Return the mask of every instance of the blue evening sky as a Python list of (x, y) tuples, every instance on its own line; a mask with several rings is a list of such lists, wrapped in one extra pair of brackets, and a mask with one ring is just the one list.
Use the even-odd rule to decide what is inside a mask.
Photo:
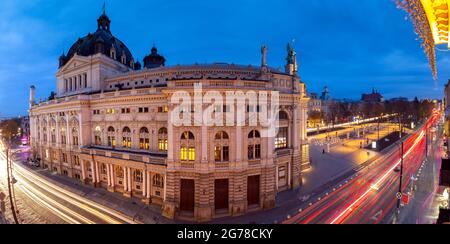
[[(260, 65), (260, 46), (265, 43), (269, 48), (268, 61), (271, 66), (284, 68), (287, 42), (294, 40), (299, 57), (299, 73), (308, 86), (308, 92), (320, 92), (324, 86), (329, 86), (332, 97), (341, 98), (359, 99), (362, 93), (370, 92), (373, 86), (388, 98), (401, 96), (427, 98), (442, 98), (444, 84), (450, 77), (450, 56), (448, 52), (438, 51), (439, 81), (433, 80), (425, 57), (410, 21), (405, 19), (405, 12), (397, 8), (392, 0), (323, 0), (319, 1), (301, 0), (150, 0), (133, 0), (127, 1), (107, 0), (107, 13), (112, 20), (111, 29), (114, 35), (123, 41), (130, 49), (135, 57), (141, 60), (150, 50), (154, 42), (166, 58), (168, 65), (221, 62)], [(0, 0), (0, 117), (27, 114), (29, 85), (37, 85), (37, 98), (46, 98), (54, 88), (59, 55), (70, 47), (78, 38), (96, 30), (96, 21), (101, 12), (103, 0)]]

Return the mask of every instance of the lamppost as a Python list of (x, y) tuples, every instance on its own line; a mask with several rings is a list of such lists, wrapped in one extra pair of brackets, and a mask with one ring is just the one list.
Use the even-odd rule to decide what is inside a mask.
[(7, 177), (8, 191), (9, 195), (10, 205), (14, 220), (16, 224), (20, 224), (19, 223), (16, 211), (15, 206), (13, 199), (13, 190), (12, 188), (14, 183), (11, 174), (12, 176), (12, 168), (11, 166), (9, 152), (10, 152), (8, 142), (6, 142), (6, 148), (5, 146), (6, 152), (6, 157)]
[(399, 190), (397, 194), (397, 199), (398, 197), (397, 204), (397, 213), (396, 211), (397, 220), (399, 219), (401, 203), (402, 195), (403, 195), (402, 190), (403, 173), (404, 155), (404, 142), (402, 142), (401, 145), (401, 154), (400, 171), (400, 175)]
[(378, 120), (378, 142), (380, 139), (380, 119), (381, 121), (384, 115), (383, 113), (382, 113)]

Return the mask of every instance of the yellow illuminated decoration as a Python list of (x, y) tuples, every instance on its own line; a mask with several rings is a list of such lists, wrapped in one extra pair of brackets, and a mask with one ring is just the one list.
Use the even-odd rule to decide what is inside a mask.
[(445, 44), (449, 45), (449, 8), (450, 0), (421, 0), (422, 6), (423, 6), (429, 22), (435, 44)]
[(435, 45), (446, 44), (450, 49), (449, 36), (449, 10), (450, 0), (397, 0), (397, 5), (406, 10), (409, 14), (415, 27), (415, 31), (423, 41), (422, 46), (429, 59), (434, 78), (437, 78)]

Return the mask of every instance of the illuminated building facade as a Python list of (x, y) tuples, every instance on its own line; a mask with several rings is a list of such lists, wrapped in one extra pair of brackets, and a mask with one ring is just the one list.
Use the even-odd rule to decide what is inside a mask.
[[(277, 192), (299, 188), (302, 183), (302, 171), (309, 169), (309, 148), (306, 136), (307, 109), (308, 101), (304, 85), (297, 74), (296, 54), (292, 47), (288, 47), (288, 62), (284, 71), (271, 68), (266, 64), (266, 47), (262, 49), (262, 63), (260, 67), (222, 64), (196, 65), (166, 67), (164, 58), (154, 46), (144, 61), (143, 67), (134, 58), (124, 43), (112, 35), (109, 19), (105, 13), (98, 18), (98, 30), (75, 42), (67, 54), (61, 55), (57, 75), (57, 92), (54, 100), (40, 103), (35, 102), (35, 87), (30, 91), (30, 113), (31, 145), (43, 168), (97, 187), (102, 187), (125, 196), (138, 198), (147, 203), (161, 205), (163, 215), (169, 218), (183, 218), (199, 221), (206, 221), (223, 216), (238, 216), (254, 210), (274, 208)], [(193, 112), (179, 109), (173, 101), (180, 91), (193, 96), (200, 83), (204, 92), (214, 91), (220, 94), (241, 91), (279, 91), (278, 132), (275, 136), (263, 136), (264, 126), (260, 124), (239, 126), (176, 125), (171, 115)], [(221, 107), (223, 113), (230, 113), (237, 108), (233, 105)], [(260, 112), (259, 108), (247, 105), (245, 113)], [(210, 105), (203, 103), (200, 111)]]

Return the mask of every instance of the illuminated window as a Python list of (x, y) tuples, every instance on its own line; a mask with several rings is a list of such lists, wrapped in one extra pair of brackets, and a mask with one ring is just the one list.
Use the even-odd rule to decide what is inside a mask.
[(129, 127), (125, 127), (122, 132), (123, 132), (122, 143), (122, 147), (125, 148), (131, 149), (132, 144), (131, 137), (131, 129)]
[(218, 162), (228, 162), (229, 160), (229, 145), (228, 147), (229, 141), (229, 136), (226, 132), (222, 131), (215, 135), (215, 145), (216, 145), (214, 149), (215, 161)]
[(108, 130), (108, 146), (110, 147), (114, 147), (112, 148), (116, 147), (116, 146), (115, 129), (113, 127), (109, 127)]
[(113, 109), (108, 109), (106, 110), (106, 114), (115, 114), (116, 112), (116, 110), (112, 108)]
[(183, 161), (195, 161), (196, 159), (196, 152), (195, 147), (190, 147), (188, 148), (184, 146), (182, 148), (181, 146), (180, 160)]
[(279, 128), (278, 134), (277, 135), (275, 139), (275, 148), (278, 149), (283, 149), (288, 147), (288, 128), (286, 127), (282, 127), (284, 128)]
[(161, 152), (167, 152), (168, 148), (168, 132), (166, 128), (161, 128), (158, 133), (158, 150)]
[(181, 148), (180, 157), (182, 161), (195, 161), (196, 159), (195, 139), (194, 133), (190, 132), (183, 132), (181, 136)]
[(150, 141), (149, 137), (150, 135), (149, 131), (146, 127), (142, 127), (144, 128), (141, 128), (140, 133), (139, 146), (141, 150), (150, 150)]
[(187, 147), (181, 147), (180, 154), (180, 160), (182, 161), (186, 161), (188, 160), (187, 151)]
[(189, 161), (195, 161), (196, 157), (195, 147), (194, 149), (194, 147), (190, 147), (189, 150)]
[(222, 160), (222, 148), (220, 146), (216, 146), (215, 149), (215, 161), (217, 162), (221, 162)]
[(116, 147), (116, 140), (114, 136), (108, 136), (108, 146), (111, 147)]
[(158, 107), (158, 113), (168, 113), (169, 111), (169, 110), (168, 106), (164, 106), (162, 107)]
[(99, 145), (98, 146), (102, 145), (101, 135), (101, 131), (102, 132), (100, 127), (98, 125), (95, 129), (94, 135), (94, 139), (95, 145)]

